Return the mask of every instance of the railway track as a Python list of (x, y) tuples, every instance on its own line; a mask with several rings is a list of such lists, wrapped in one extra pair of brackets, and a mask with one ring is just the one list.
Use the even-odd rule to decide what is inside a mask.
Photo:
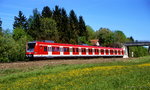
[[(44, 60), (28, 61), (15, 62), (9, 63), (0, 63), (0, 69), (7, 69), (11, 68), (10, 69), (14, 68), (15, 69), (20, 68), (18, 69), (23, 68), (21, 69), (25, 68), (40, 67), (42, 67), (48, 65), (52, 66), (64, 64), (82, 64), (97, 63), (109, 62), (116, 61), (126, 61), (130, 59), (131, 61), (131, 58), (126, 59), (122, 58), (93, 58), (87, 59), (81, 58), (79, 59), (58, 59)], [(134, 59), (133, 57), (132, 59)]]

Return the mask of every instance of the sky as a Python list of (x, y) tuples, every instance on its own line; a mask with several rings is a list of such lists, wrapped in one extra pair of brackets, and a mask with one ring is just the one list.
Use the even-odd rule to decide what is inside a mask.
[(83, 16), (85, 23), (93, 28), (95, 31), (100, 29), (101, 27), (106, 28), (108, 28), (113, 31), (118, 30), (120, 30), (124, 32), (127, 37), (133, 36), (132, 37), (136, 40), (149, 40), (150, 42), (150, 0), (0, 0), (0, 17), (3, 23), (2, 24), (3, 29), (8, 29), (12, 30), (13, 28), (14, 16), (18, 16), (18, 13), (20, 9), (27, 18), (32, 14), (33, 9), (37, 8), (40, 12), (41, 12), (44, 6), (48, 6), (52, 9), (54, 9), (55, 5), (57, 5), (62, 8), (65, 8), (68, 14), (69, 14), (70, 10), (74, 10), (77, 16)]

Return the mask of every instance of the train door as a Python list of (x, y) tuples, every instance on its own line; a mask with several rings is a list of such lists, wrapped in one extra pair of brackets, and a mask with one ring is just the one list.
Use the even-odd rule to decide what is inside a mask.
[(38, 52), (40, 53), (38, 54), (44, 55), (48, 55), (48, 51), (47, 46), (44, 46), (40, 45), (39, 48)]

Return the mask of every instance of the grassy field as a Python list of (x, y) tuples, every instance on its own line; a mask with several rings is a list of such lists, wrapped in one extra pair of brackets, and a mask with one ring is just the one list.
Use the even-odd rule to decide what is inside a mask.
[(17, 89), (27, 89), (31, 90), (38, 89), (49, 89), (56, 90), (69, 89), (84, 90), (88, 89), (93, 90), (94, 89), (100, 90), (98, 89), (107, 90), (121, 90), (119, 89), (126, 90), (140, 90), (138, 89), (145, 90), (149, 90), (150, 88), (150, 57), (148, 56), (149, 57), (144, 57), (133, 60), (114, 62), (105, 63), (93, 64), (85, 64), (71, 65), (67, 65), (47, 66), (49, 65), (42, 67), (38, 68), (20, 69), (4, 69), (0, 70), (0, 89), (8, 89), (12, 90)]

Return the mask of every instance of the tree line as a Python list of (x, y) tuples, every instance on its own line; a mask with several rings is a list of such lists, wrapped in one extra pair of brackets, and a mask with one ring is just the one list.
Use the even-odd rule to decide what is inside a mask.
[(71, 10), (68, 16), (66, 10), (63, 8), (58, 7), (60, 6), (55, 6), (55, 8), (56, 9), (52, 10), (47, 6), (45, 6), (42, 11), (41, 13), (36, 9), (33, 10), (33, 15), (31, 15), (28, 19), (23, 15), (22, 11), (19, 11), (19, 15), (14, 18), (15, 20), (13, 25), (13, 29), (20, 28), (22, 29), (35, 40), (52, 40), (59, 43), (67, 43), (78, 44), (80, 43), (79, 40), (81, 41), (80, 38), (84, 38), (87, 42), (88, 40), (88, 33), (86, 27), (85, 22), (82, 16), (77, 17), (77, 16), (74, 11), (75, 10)]
[[(87, 26), (88, 31), (90, 31), (90, 38), (93, 39), (98, 39), (100, 44), (100, 46), (108, 47), (121, 48), (122, 48), (123, 43), (128, 42), (134, 42), (137, 40), (133, 40), (135, 39), (131, 36), (132, 37), (126, 37), (126, 36), (121, 30), (117, 30), (113, 31), (107, 28), (100, 28), (99, 30), (95, 31), (89, 26)], [(148, 49), (142, 46), (131, 46), (133, 47), (129, 47), (129, 57), (132, 57), (132, 52), (134, 53), (134, 57), (138, 57), (145, 56), (149, 55), (148, 50)]]
[[(133, 37), (126, 37), (126, 36), (121, 30), (117, 30), (113, 31), (107, 28), (100, 28), (100, 29), (96, 31), (92, 29), (93, 28), (88, 25), (87, 26), (84, 20), (82, 15), (78, 17), (74, 11), (75, 10), (71, 10), (68, 15), (66, 11), (64, 8), (60, 8), (59, 6), (55, 6), (54, 10), (49, 8), (51, 7), (45, 6), (41, 12), (40, 12), (36, 9), (34, 9), (32, 15), (29, 16), (29, 18), (26, 18), (22, 11), (19, 11), (18, 15), (14, 16), (13, 30), (3, 30), (2, 25), (2, 21), (0, 18), (0, 62), (8, 62), (15, 61), (28, 60), (25, 57), (26, 43), (29, 41), (51, 40), (52, 40), (58, 43), (80, 44), (87, 44), (91, 45), (90, 40), (94, 39), (98, 39), (101, 46), (110, 47), (115, 47), (120, 48), (122, 47), (122, 43), (132, 41), (134, 41)], [(146, 52), (147, 49), (143, 47), (131, 47), (130, 52), (130, 53), (134, 51), (136, 57), (147, 55), (148, 55), (147, 50)]]

